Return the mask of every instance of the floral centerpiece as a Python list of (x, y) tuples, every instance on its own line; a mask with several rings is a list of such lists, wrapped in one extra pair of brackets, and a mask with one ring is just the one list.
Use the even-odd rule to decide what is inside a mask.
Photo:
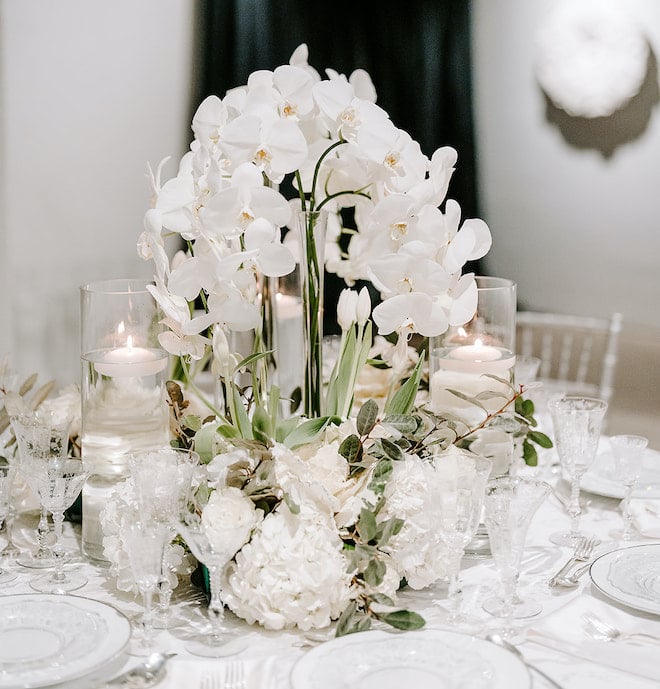
[[(203, 101), (192, 120), (194, 139), (172, 179), (162, 182), (163, 162), (152, 175), (153, 199), (138, 246), (141, 256), (155, 263), (153, 294), (165, 314), (161, 345), (180, 360), (183, 384), (168, 383), (174, 443), (198, 450), (206, 471), (197, 493), (202, 520), (218, 540), (230, 539), (234, 555), (222, 574), (223, 601), (240, 617), (272, 629), (323, 627), (338, 619), (338, 634), (366, 629), (374, 618), (407, 630), (424, 624), (418, 614), (397, 608), (396, 593), (402, 581), (417, 589), (445, 576), (446, 553), (434, 533), (434, 455), (453, 461), (469, 461), (470, 428), (460, 419), (428, 411), (417, 396), (424, 371), (424, 354), (411, 356), (410, 335), (435, 336), (472, 318), (478, 296), (473, 275), (460, 273), (466, 261), (482, 258), (492, 243), (487, 225), (477, 218), (462, 222), (458, 203), (445, 199), (457, 156), (453, 148), (439, 148), (429, 159), (409, 134), (395, 126), (377, 101), (369, 74), (359, 69), (348, 78), (328, 68), (324, 79), (308, 64), (304, 44), (293, 53), (289, 64), (251, 74), (246, 85)], [(295, 267), (295, 252), (306, 275), (303, 285), (307, 356), (303, 414), (283, 416), (278, 386), (269, 384), (264, 279), (287, 275)], [(383, 300), (372, 310), (368, 293), (346, 290), (339, 299), (337, 316), (342, 332), (338, 358), (327, 380), (322, 380), (320, 310), (324, 264), (352, 285), (358, 280), (371, 280)], [(380, 404), (363, 398), (357, 415), (353, 411), (360, 374), (373, 363), (389, 375)], [(534, 424), (529, 405), (513, 387), (496, 414), (484, 412), (483, 428), (496, 416), (508, 415), (526, 434)], [(222, 384), (223, 401), (207, 399), (196, 386), (195, 371), (210, 363), (212, 374)], [(247, 356), (230, 351), (230, 332), (253, 331), (254, 351)], [(380, 336), (388, 336), (391, 343), (373, 352), (372, 318)], [(170, 261), (166, 239), (173, 238), (178, 249)], [(237, 374), (248, 372), (252, 384), (239, 386)], [(204, 405), (203, 412), (192, 412), (192, 398)], [(278, 191), (290, 184), (292, 200)], [(317, 232), (320, 224), (328, 224), (325, 238)]]

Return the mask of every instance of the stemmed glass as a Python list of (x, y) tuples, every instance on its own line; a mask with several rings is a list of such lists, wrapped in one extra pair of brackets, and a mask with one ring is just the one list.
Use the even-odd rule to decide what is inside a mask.
[(503, 592), (502, 597), (492, 597), (485, 600), (483, 604), (484, 610), (493, 616), (507, 618), (507, 629), (511, 630), (511, 620), (532, 617), (540, 613), (543, 607), (536, 601), (521, 599), (517, 593), (521, 562), (529, 526), (533, 516), (551, 490), (550, 485), (542, 481), (519, 477), (500, 477), (489, 481), (486, 487), (484, 502), (485, 520), (489, 535), (492, 555), (500, 576)]
[(460, 566), (466, 547), (475, 535), (481, 516), (485, 486), (492, 467), (492, 461), (479, 456), (448, 456), (436, 455), (433, 460), (437, 480), (431, 490), (438, 513), (437, 532), (439, 539), (448, 551), (449, 576), (449, 587), (448, 591), (449, 613), (446, 621), (454, 625), (464, 622), (461, 611), (462, 593), (460, 578)]
[(633, 535), (632, 515), (630, 511), (630, 501), (634, 487), (638, 481), (642, 466), (642, 455), (648, 444), (648, 439), (642, 436), (634, 435), (616, 435), (609, 438), (610, 444), (615, 462), (615, 474), (625, 487), (624, 497), (621, 505), (623, 518), (623, 529), (615, 531), (611, 535), (626, 541), (631, 540)]
[(80, 493), (88, 474), (83, 468), (82, 460), (76, 458), (52, 458), (47, 460), (41, 459), (29, 460), (26, 467), (26, 473), (28, 480), (40, 497), (41, 505), (52, 514), (56, 541), (52, 549), (55, 567), (51, 574), (41, 576), (30, 582), (31, 587), (40, 592), (61, 594), (81, 588), (87, 583), (87, 578), (78, 572), (65, 573), (63, 568), (65, 551), (62, 542), (62, 536), (64, 513), (73, 503)]
[[(136, 489), (139, 511), (141, 518), (158, 523), (165, 532), (165, 542), (170, 542), (176, 534), (173, 523), (189, 497), (196, 468), (200, 460), (198, 453), (188, 449), (165, 446), (131, 454), (128, 458), (129, 469)], [(159, 604), (152, 621), (154, 627), (162, 629), (179, 626), (183, 621), (171, 615), (170, 603), (173, 590), (170, 581), (171, 572), (167, 569), (166, 546), (163, 550), (162, 567), (162, 576), (159, 583)]]
[(199, 562), (205, 565), (209, 572), (210, 598), (208, 613), (212, 632), (203, 634), (186, 644), (186, 650), (195, 655), (207, 657), (220, 657), (232, 655), (243, 650), (244, 644), (233, 638), (230, 643), (225, 638), (232, 635), (224, 623), (224, 605), (222, 597), (222, 570), (234, 554), (235, 544), (230, 536), (225, 544), (218, 537), (217, 529), (207, 529), (202, 516), (202, 507), (195, 498), (187, 507), (181, 511), (175, 526), (177, 530)]
[[(34, 411), (22, 413), (11, 417), (10, 421), (18, 444), (19, 471), (24, 474), (28, 463), (34, 460), (47, 460), (51, 458), (62, 458), (66, 456), (68, 447), (68, 436), (71, 419), (51, 412)], [(54, 556), (47, 544), (49, 530), (48, 511), (42, 504), (39, 522), (37, 528), (37, 548), (34, 552), (21, 554), (16, 560), (23, 566), (33, 568), (48, 568), (54, 565)]]
[(549, 406), (553, 424), (556, 448), (562, 468), (571, 480), (571, 497), (568, 512), (571, 518), (570, 531), (552, 533), (550, 539), (554, 544), (564, 546), (574, 546), (578, 539), (585, 537), (579, 527), (581, 512), (579, 499), (581, 478), (594, 461), (600, 436), (602, 422), (608, 406), (604, 400), (578, 396), (566, 396), (550, 401)]
[(161, 578), (163, 553), (168, 534), (167, 529), (160, 524), (146, 520), (141, 515), (136, 522), (129, 525), (123, 532), (121, 537), (127, 553), (131, 570), (136, 583), (143, 599), (144, 612), (142, 618), (142, 636), (138, 643), (133, 643), (129, 649), (129, 654), (142, 656), (150, 655), (154, 650), (154, 631), (153, 622), (152, 599)]
[[(11, 507), (11, 493), (14, 474), (14, 469), (9, 465), (2, 465), (0, 468), (0, 584), (9, 583), (17, 578), (16, 574), (2, 568), (1, 563), (4, 551), (9, 542), (8, 534), (6, 535), (8, 528), (5, 522)], [(4, 533), (1, 531), (5, 525)]]

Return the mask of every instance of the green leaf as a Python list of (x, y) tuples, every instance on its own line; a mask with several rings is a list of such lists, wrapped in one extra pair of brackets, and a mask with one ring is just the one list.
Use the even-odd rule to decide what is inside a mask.
[(377, 542), (380, 547), (386, 546), (391, 537), (399, 533), (405, 523), (403, 519), (399, 518), (392, 518), (380, 524), (378, 536), (377, 537)]
[(529, 431), (527, 435), (527, 440), (535, 443), (541, 447), (548, 449), (553, 447), (553, 443), (551, 439), (545, 434), (539, 431)]
[(283, 496), (283, 499), (292, 514), (296, 515), (300, 513), (300, 508), (298, 504), (291, 498), (289, 494), (285, 492)]
[(247, 367), (253, 363), (259, 360), (270, 356), (273, 352), (273, 350), (269, 350), (267, 351), (254, 353), (248, 356), (238, 363), (234, 370), (234, 374), (235, 373)]
[(232, 394), (234, 402), (233, 409), (237, 418), (232, 419), (235, 425), (236, 425), (242, 437), (246, 439), (253, 439), (251, 423), (242, 400), (236, 388), (232, 386)]
[(538, 457), (537, 452), (533, 445), (526, 440), (523, 443), (523, 458), (525, 462), (528, 466), (538, 466)]
[(493, 380), (501, 384), (506, 386), (513, 391), (515, 390), (511, 385), (510, 380), (489, 373), (485, 373), (480, 376), (483, 378), (488, 378)]
[(393, 607), (396, 605), (393, 599), (386, 595), (381, 593), (377, 592), (369, 595), (372, 601), (378, 604)]
[(260, 405), (255, 408), (252, 419), (252, 430), (254, 438), (266, 444), (269, 444), (272, 438), (271, 421), (271, 417), (264, 407)]
[(381, 446), (386, 455), (390, 458), (395, 461), (404, 461), (404, 456), (403, 452), (400, 447), (391, 441), (386, 438), (381, 438)]
[(278, 419), (275, 431), (275, 437), (277, 442), (284, 442), (284, 440), (297, 426), (300, 422), (300, 417), (292, 416), (285, 419)]
[(372, 479), (368, 486), (372, 491), (378, 495), (383, 493), (385, 485), (389, 479), (393, 471), (392, 460), (384, 458), (377, 463), (374, 469)]
[(453, 389), (447, 388), (447, 392), (465, 401), (478, 407), (487, 412), (487, 410), (483, 404), (474, 396), (470, 396), (460, 391)]
[(181, 426), (189, 429), (195, 432), (199, 431), (202, 427), (202, 423), (200, 417), (195, 415), (187, 415), (181, 418)]
[(211, 461), (215, 455), (216, 439), (217, 432), (222, 433), (225, 437), (229, 437), (222, 432), (226, 429), (230, 429), (237, 434), (236, 429), (232, 426), (213, 424), (207, 424), (200, 429), (195, 435), (194, 442), (194, 449), (200, 456), (200, 461), (205, 464)]
[(379, 586), (383, 581), (386, 571), (386, 565), (380, 560), (376, 558), (372, 558), (369, 562), (364, 572), (364, 579), (370, 586), (375, 587)]
[(353, 434), (344, 439), (340, 445), (338, 450), (339, 454), (343, 457), (350, 463), (354, 463), (359, 460), (362, 454), (363, 450), (362, 442), (358, 436)]
[(379, 410), (378, 405), (373, 399), (368, 399), (362, 406), (357, 416), (356, 423), (357, 432), (361, 436), (368, 436), (375, 426), (378, 419)]
[(365, 613), (359, 610), (355, 601), (351, 601), (340, 616), (337, 624), (336, 637), (368, 630), (371, 625), (371, 620)]
[(334, 417), (325, 416), (305, 421), (298, 426), (284, 438), (284, 444), (291, 449), (313, 441), (326, 427)]
[(422, 369), (424, 360), (424, 353), (423, 351), (410, 377), (399, 389), (385, 407), (385, 412), (386, 416), (400, 414), (409, 414), (414, 405), (422, 373)]
[(417, 429), (418, 425), (416, 419), (410, 415), (398, 414), (393, 414), (384, 418), (381, 422), (383, 424), (391, 427), (404, 435), (414, 433)]
[(398, 610), (393, 612), (380, 614), (376, 614), (378, 619), (400, 630), (413, 630), (422, 628), (425, 624), (425, 619), (415, 612), (404, 610)]
[(375, 515), (371, 511), (366, 508), (362, 508), (360, 514), (356, 527), (361, 539), (366, 543), (367, 543), (376, 537), (377, 531), (377, 525)]

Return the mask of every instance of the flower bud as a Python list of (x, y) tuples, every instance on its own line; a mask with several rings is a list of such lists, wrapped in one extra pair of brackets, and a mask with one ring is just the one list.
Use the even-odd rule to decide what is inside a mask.
[(358, 297), (356, 311), (357, 321), (358, 325), (363, 326), (367, 321), (371, 313), (371, 302), (368, 288), (364, 287), (360, 291)]
[(358, 294), (354, 290), (348, 289), (344, 289), (340, 294), (337, 305), (337, 320), (343, 332), (346, 331), (356, 322), (357, 316)]

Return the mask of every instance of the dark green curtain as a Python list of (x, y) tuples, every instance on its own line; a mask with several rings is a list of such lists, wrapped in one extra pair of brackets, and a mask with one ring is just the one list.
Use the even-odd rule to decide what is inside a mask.
[[(336, 0), (330, 4), (309, 0), (198, 0), (197, 43), (199, 53), (196, 62), (194, 108), (210, 93), (222, 97), (229, 88), (245, 84), (250, 73), (256, 69), (272, 69), (288, 62), (291, 54), (300, 43), (308, 44), (310, 64), (323, 76), (326, 66), (348, 76), (355, 68), (364, 68), (372, 77), (378, 96), (378, 104), (387, 111), (395, 125), (409, 132), (429, 157), (438, 146), (451, 145), (459, 152), (458, 164), (448, 194), (460, 203), (465, 218), (479, 216), (475, 187), (475, 164), (471, 91), (470, 0), (386, 0), (381, 2)], [(466, 269), (479, 270), (473, 264)]]

